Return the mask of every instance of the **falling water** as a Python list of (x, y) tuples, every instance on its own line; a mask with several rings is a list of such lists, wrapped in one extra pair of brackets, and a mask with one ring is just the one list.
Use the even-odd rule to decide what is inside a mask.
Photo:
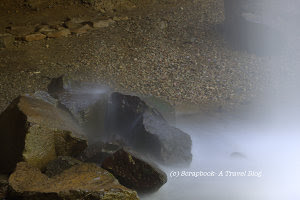
[[(300, 94), (300, 61), (300, 42), (299, 13), (300, 3), (294, 0), (282, 1), (276, 0), (272, 1), (264, 0), (260, 9), (264, 11), (264, 15), (261, 20), (280, 31), (286, 40), (286, 47), (280, 55), (269, 57), (266, 66), (271, 70), (267, 78), (271, 80), (263, 100), (251, 108), (252, 112), (243, 113), (205, 116), (201, 115), (183, 115), (177, 119), (177, 127), (192, 135), (193, 145), (193, 160), (190, 168), (164, 168), (168, 175), (168, 183), (161, 188), (157, 193), (141, 198), (145, 200), (155, 199), (164, 200), (170, 199), (175, 200), (198, 200), (202, 199), (215, 200), (289, 200), (295, 200), (300, 199), (300, 123)], [(269, 49), (269, 51), (277, 51), (277, 49)], [(238, 171), (238, 175), (233, 173)], [(198, 174), (203, 176), (194, 176)]]

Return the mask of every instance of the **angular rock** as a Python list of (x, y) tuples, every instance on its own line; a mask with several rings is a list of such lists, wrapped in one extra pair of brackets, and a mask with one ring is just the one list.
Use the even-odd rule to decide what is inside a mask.
[(5, 199), (7, 195), (8, 189), (8, 176), (6, 175), (0, 175), (0, 199)]
[(117, 144), (110, 143), (96, 142), (96, 143), (89, 145), (88, 146), (77, 158), (82, 161), (87, 162), (92, 162), (101, 165), (103, 161), (104, 160), (108, 157), (112, 156), (113, 154), (121, 148), (121, 146)]
[(112, 19), (109, 19), (105, 20), (96, 20), (92, 22), (93, 29), (94, 28), (103, 28), (107, 27), (111, 24), (115, 22), (115, 21), (112, 20)]
[(180, 130), (169, 125), (159, 112), (155, 109), (151, 108), (143, 101), (139, 97), (127, 95), (115, 92), (111, 96), (108, 108), (108, 130), (111, 135), (110, 140), (114, 140), (115, 135), (121, 137), (124, 142), (135, 151), (140, 152), (166, 165), (173, 164), (188, 164), (192, 161), (191, 146), (191, 139), (189, 135)]
[(66, 170), (60, 174), (51, 178), (48, 177), (40, 172), (39, 169), (31, 167), (28, 163), (22, 162), (17, 164), (16, 171), (9, 177), (9, 186), (10, 188), (8, 197), (12, 199), (23, 199), (27, 200), (32, 199), (46, 200), (77, 199), (88, 199), (111, 200), (138, 200), (137, 193), (120, 185), (116, 179), (107, 171), (93, 164), (82, 164), (76, 165)]
[(83, 25), (79, 26), (81, 27), (75, 28), (70, 29), (71, 32), (75, 34), (82, 34), (87, 32), (93, 28), (91, 27), (87, 24)]
[(42, 40), (46, 38), (46, 35), (45, 35), (41, 33), (33, 33), (35, 34), (30, 34), (23, 37), (23, 40), (28, 41), (28, 42)]
[(129, 150), (120, 149), (111, 156), (104, 160), (101, 166), (105, 169), (112, 173), (119, 181), (123, 185), (131, 189), (135, 190), (139, 193), (148, 193), (157, 191), (161, 186), (167, 182), (167, 175), (154, 164), (144, 160), (139, 156), (135, 153), (128, 151)]
[(106, 123), (105, 118), (106, 114), (109, 91), (108, 89), (100, 85), (96, 84), (85, 83), (77, 81), (65, 76), (63, 76), (56, 78), (52, 79), (48, 87), (48, 92), (70, 111), (79, 123), (84, 129), (88, 136), (89, 141), (92, 143), (99, 140), (107, 138), (105, 129)]
[(60, 156), (54, 160), (50, 161), (47, 165), (44, 171), (44, 175), (45, 173), (48, 177), (52, 177), (62, 173), (65, 170), (71, 168), (71, 167), (82, 163), (78, 160), (74, 158), (67, 156)]
[(15, 40), (15, 37), (9, 34), (0, 34), (0, 48), (7, 48), (12, 47)]
[(60, 29), (62, 30), (52, 31), (54, 32), (49, 32), (47, 35), (48, 38), (55, 38), (66, 37), (71, 34), (70, 30), (68, 29)]
[(41, 169), (45, 167), (48, 162), (55, 159), (58, 156), (76, 156), (82, 152), (88, 145), (83, 132), (69, 113), (54, 106), (54, 105), (33, 96), (25, 95), (17, 98), (12, 102), (0, 116), (0, 163), (6, 163), (0, 166), (0, 173), (9, 173), (13, 171), (17, 162), (24, 160), (32, 165)]

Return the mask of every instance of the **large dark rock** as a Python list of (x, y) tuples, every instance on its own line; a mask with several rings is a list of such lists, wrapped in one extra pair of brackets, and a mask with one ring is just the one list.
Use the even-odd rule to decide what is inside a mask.
[(139, 200), (136, 192), (126, 188), (118, 183), (118, 181), (107, 171), (93, 164), (89, 164), (85, 163), (73, 166), (56, 176), (50, 178), (40, 172), (40, 170), (31, 166), (27, 162), (22, 162), (17, 165), (15, 172), (9, 177), (9, 190), (8, 197), (9, 199), (28, 200), (38, 199), (39, 200), (76, 200), (80, 199), (101, 200)]
[(87, 142), (81, 129), (73, 119), (69, 113), (56, 107), (54, 103), (50, 103), (34, 96), (27, 95), (16, 98), (0, 116), (0, 169), (0, 173), (9, 173), (13, 171), (17, 162), (24, 160), (32, 165), (41, 169), (45, 167), (48, 162), (54, 159), (58, 156), (75, 156), (81, 153), (87, 146)]
[(101, 165), (103, 161), (104, 160), (108, 157), (109, 157), (114, 153), (120, 149), (122, 147), (118, 144), (114, 143), (104, 143), (99, 141), (95, 143), (90, 145), (90, 143), (88, 146), (77, 158), (82, 161), (85, 162), (92, 162)]
[(167, 182), (167, 175), (162, 171), (154, 164), (144, 160), (139, 156), (135, 153), (128, 151), (129, 150), (120, 149), (111, 156), (105, 159), (102, 164), (102, 167), (112, 173), (119, 181), (123, 185), (127, 187), (135, 190), (139, 193), (145, 193), (154, 192), (158, 190), (161, 186)]
[(110, 141), (112, 141), (117, 139), (122, 141), (134, 150), (152, 158), (161, 163), (166, 165), (173, 164), (188, 164), (192, 161), (191, 146), (191, 139), (189, 135), (176, 128), (170, 126), (167, 122), (157, 110), (150, 107), (143, 101), (139, 97), (120, 94), (122, 93), (113, 93), (109, 102), (108, 113), (108, 117), (109, 131), (111, 135)]
[(62, 76), (57, 78), (53, 78), (48, 86), (48, 91), (50, 95), (56, 99), (68, 110), (69, 110), (76, 119), (87, 134), (88, 138), (91, 143), (96, 140), (103, 139), (106, 137), (105, 126), (105, 120), (109, 90), (103, 86), (95, 84), (87, 83), (82, 82), (74, 80), (66, 76)]

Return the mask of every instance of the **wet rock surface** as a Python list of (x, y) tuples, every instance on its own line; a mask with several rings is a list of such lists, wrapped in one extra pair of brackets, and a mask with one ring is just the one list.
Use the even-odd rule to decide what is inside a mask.
[(57, 175), (63, 172), (63, 171), (68, 169), (76, 165), (81, 164), (81, 162), (80, 161), (68, 156), (59, 156), (54, 160), (50, 161), (47, 165), (43, 173), (47, 175), (48, 177), (52, 177)]
[(120, 185), (116, 179), (107, 171), (93, 164), (82, 164), (74, 166), (66, 170), (57, 176), (50, 178), (40, 172), (39, 169), (32, 167), (24, 162), (22, 162), (17, 164), (16, 171), (9, 177), (9, 183), (10, 191), (7, 197), (14, 199), (31, 199), (50, 200), (73, 199), (82, 199), (86, 198), (90, 199), (117, 200), (137, 200), (138, 196), (135, 192)]
[(17, 162), (24, 160), (36, 167), (41, 168), (45, 167), (48, 162), (54, 159), (58, 156), (75, 156), (82, 152), (86, 148), (87, 144), (84, 134), (79, 126), (78, 126), (69, 113), (54, 106), (54, 105), (33, 96), (28, 95), (26, 96), (21, 96), (14, 100), (0, 116), (0, 126), (1, 130), (0, 137), (0, 158), (1, 162), (6, 164), (0, 166), (0, 171), (3, 173), (8, 173), (13, 171)]
[(91, 162), (101, 165), (104, 160), (108, 157), (112, 156), (115, 152), (122, 148), (121, 144), (111, 143), (95, 142), (97, 143), (89, 144), (88, 146), (77, 158), (82, 161), (87, 162)]
[(167, 182), (167, 175), (162, 171), (154, 164), (148, 161), (145, 161), (141, 156), (126, 149), (120, 149), (112, 155), (104, 160), (101, 166), (105, 169), (112, 173), (119, 181), (123, 185), (127, 187), (135, 190), (139, 193), (145, 193), (154, 192), (158, 190), (161, 186)]
[(129, 146), (135, 150), (141, 152), (166, 165), (179, 164), (188, 164), (192, 161), (191, 147), (192, 143), (189, 135), (176, 128), (170, 126), (158, 111), (150, 107), (137, 96), (124, 95), (116, 92), (111, 95), (108, 111), (108, 119), (110, 136), (110, 140), (121, 139)]

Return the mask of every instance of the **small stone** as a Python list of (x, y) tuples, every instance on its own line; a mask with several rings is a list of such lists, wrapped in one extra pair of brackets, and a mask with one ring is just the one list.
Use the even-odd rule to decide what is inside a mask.
[(159, 22), (159, 28), (162, 30), (167, 28), (168, 26), (167, 22), (166, 21), (163, 21)]
[(52, 32), (49, 32), (47, 35), (48, 38), (53, 38), (66, 37), (71, 34), (70, 30), (68, 29), (63, 29), (61, 30), (56, 31)]
[(72, 33), (78, 34), (82, 34), (87, 32), (92, 28), (87, 24), (84, 25), (78, 28), (72, 29), (71, 30)]
[(247, 156), (240, 152), (232, 152), (230, 155), (231, 158), (242, 159), (246, 159), (247, 157)]
[(107, 19), (109, 20), (100, 20), (92, 22), (94, 28), (102, 28), (107, 27), (111, 24), (115, 22), (111, 19)]
[(49, 27), (51, 26), (45, 25), (41, 25), (37, 27), (36, 28), (36, 32), (41, 32), (39, 33), (47, 34), (47, 33), (55, 31), (56, 30)]
[(33, 34), (27, 35), (23, 37), (23, 40), (28, 41), (28, 42), (42, 40), (46, 38), (46, 35), (45, 35), (41, 33), (35, 33)]

